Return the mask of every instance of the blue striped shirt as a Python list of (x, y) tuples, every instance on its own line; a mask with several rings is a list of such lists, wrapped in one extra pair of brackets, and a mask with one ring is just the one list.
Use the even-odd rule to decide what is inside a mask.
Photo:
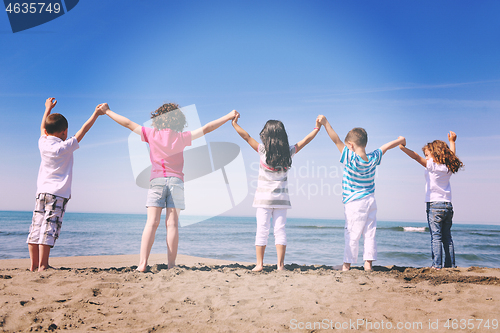
[(380, 164), (383, 153), (381, 149), (377, 149), (371, 153), (367, 154), (368, 161), (364, 161), (360, 156), (344, 147), (340, 160), (344, 165), (342, 184), (342, 188), (343, 204), (359, 199), (374, 193), (375, 189), (375, 177), (376, 167)]

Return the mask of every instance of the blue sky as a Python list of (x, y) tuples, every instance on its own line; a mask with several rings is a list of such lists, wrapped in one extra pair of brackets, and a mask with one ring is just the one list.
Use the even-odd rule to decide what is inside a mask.
[[(202, 124), (236, 109), (241, 113), (240, 125), (256, 138), (267, 119), (281, 119), (286, 126), (291, 143), (299, 141), (312, 129), (317, 115), (324, 114), (342, 138), (352, 127), (365, 127), (369, 136), (367, 150), (373, 150), (401, 135), (406, 136), (408, 147), (418, 152), (426, 143), (435, 139), (445, 140), (449, 129), (458, 133), (457, 153), (466, 167), (451, 178), (456, 222), (500, 224), (500, 220), (494, 209), (499, 200), (500, 124), (500, 3), (496, 1), (193, 1), (82, 0), (72, 11), (46, 24), (13, 35), (6, 14), (0, 14), (0, 114), (0, 156), (1, 210), (32, 210), (40, 159), (37, 146), (40, 122), (46, 97), (56, 97), (59, 102), (54, 112), (61, 112), (68, 119), (70, 136), (77, 131), (99, 103), (108, 102), (113, 110), (139, 123), (146, 121), (150, 112), (165, 102), (176, 102), (184, 106), (195, 104)], [(130, 132), (103, 116), (85, 137), (75, 155), (73, 192), (68, 211), (144, 213), (146, 191), (134, 185), (126, 141)], [(314, 141), (295, 157), (291, 178), (292, 209), (287, 216), (343, 219), (342, 197), (336, 192), (341, 180), (340, 155), (323, 129)], [(398, 149), (387, 152), (379, 169), (376, 184), (379, 220), (425, 221), (423, 168)], [(253, 215), (252, 200), (257, 156), (228, 125), (207, 136), (207, 141), (230, 141), (241, 146), (249, 183), (249, 196), (225, 215)], [(325, 168), (329, 173), (318, 176)]]

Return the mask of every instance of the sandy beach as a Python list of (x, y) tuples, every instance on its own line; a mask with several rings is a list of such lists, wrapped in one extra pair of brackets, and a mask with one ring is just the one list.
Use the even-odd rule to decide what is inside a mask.
[(371, 273), (356, 267), (348, 272), (339, 272), (338, 267), (286, 265), (288, 271), (280, 272), (270, 265), (261, 273), (252, 272), (253, 264), (232, 262), (179, 255), (176, 268), (167, 270), (164, 254), (153, 254), (150, 261), (151, 269), (146, 274), (135, 271), (138, 255), (52, 258), (50, 264), (57, 268), (38, 273), (29, 272), (29, 259), (0, 260), (0, 328), (3, 332), (100, 331), (131, 332), (273, 332), (296, 331), (310, 332), (327, 331), (425, 332), (434, 331), (491, 332), (500, 331), (500, 269), (469, 267), (437, 271), (426, 268), (383, 267), (377, 265)]

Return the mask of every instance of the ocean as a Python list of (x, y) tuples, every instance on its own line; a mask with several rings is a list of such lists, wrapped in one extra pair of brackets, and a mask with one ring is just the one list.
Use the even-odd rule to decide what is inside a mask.
[[(105, 255), (138, 254), (142, 232), (146, 219), (146, 214), (118, 214), (76, 213), (66, 212), (60, 236), (51, 252), (51, 257)], [(202, 222), (179, 227), (179, 254), (243, 262), (255, 262), (255, 218), (218, 216)], [(344, 244), (344, 220), (288, 218), (286, 227), (288, 244), (286, 253), (285, 264), (325, 265), (332, 266), (342, 264)], [(377, 232), (378, 260), (373, 264), (385, 266), (392, 265), (414, 267), (427, 267), (431, 265), (430, 237), (426, 223), (392, 222), (377, 221)], [(457, 266), (465, 267), (474, 266), (500, 268), (500, 225), (464, 224), (455, 223), (452, 228), (452, 236), (454, 241)], [(29, 258), (26, 239), (33, 212), (0, 211), (0, 259)], [(166, 253), (166, 230), (163, 220), (157, 232), (151, 253)], [(276, 264), (276, 254), (272, 229), (264, 258), (265, 264)], [(362, 265), (362, 239), (360, 245), (360, 252), (357, 265)], [(190, 218), (181, 215), (181, 223)]]

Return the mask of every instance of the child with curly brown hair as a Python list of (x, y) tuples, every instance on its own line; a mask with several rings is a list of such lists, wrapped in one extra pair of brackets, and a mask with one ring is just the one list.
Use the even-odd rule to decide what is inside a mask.
[(456, 155), (456, 146), (455, 142), (458, 135), (451, 131), (447, 134), (451, 146), (440, 140), (435, 140), (422, 148), (425, 158), (400, 144), (400, 149), (410, 157), (425, 167), (427, 217), (431, 238), (432, 268), (439, 270), (442, 266), (442, 255), (443, 247), (445, 255), (444, 267), (455, 267), (455, 261), (454, 246), (451, 234), (453, 211), (450, 181), (451, 175), (457, 172), (464, 165)]
[(163, 105), (151, 114), (153, 128), (141, 126), (110, 110), (108, 104), (104, 103), (101, 107), (102, 112), (121, 125), (141, 136), (142, 141), (147, 142), (150, 148), (151, 174), (146, 206), (147, 210), (147, 221), (142, 236), (140, 254), (140, 262), (137, 270), (143, 272), (147, 270), (148, 259), (155, 238), (155, 234), (160, 222), (162, 209), (166, 207), (166, 215), (168, 268), (174, 267), (177, 254), (179, 237), (178, 232), (178, 222), (180, 211), (185, 209), (184, 198), (184, 180), (183, 167), (184, 163), (183, 152), (186, 146), (190, 146), (192, 141), (218, 128), (226, 122), (234, 118), (238, 114), (234, 110), (226, 115), (203, 126), (193, 131), (182, 132), (186, 124), (186, 118), (177, 104), (169, 103)]

